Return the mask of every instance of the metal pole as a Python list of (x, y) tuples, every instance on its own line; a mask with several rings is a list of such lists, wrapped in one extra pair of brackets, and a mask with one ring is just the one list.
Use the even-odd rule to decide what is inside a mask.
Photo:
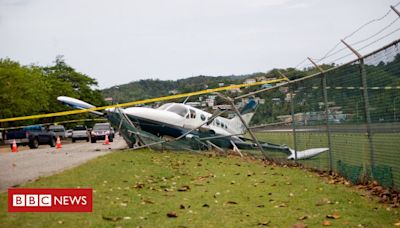
[(258, 140), (253, 133), (241, 115), (239, 111), (236, 107), (233, 99), (225, 96), (219, 93), (216, 93), (217, 95), (226, 100), (229, 102), (232, 108), (241, 121), (243, 125), (244, 125), (246, 129), (249, 133), (255, 143), (256, 143), (260, 150), (263, 154), (265, 157), (264, 151), (261, 144), (260, 144)]
[(329, 122), (329, 116), (328, 101), (326, 76), (325, 71), (315, 63), (312, 59), (308, 57), (309, 61), (319, 70), (322, 76), (321, 80), (323, 97), (324, 101), (325, 115), (325, 122), (327, 133), (328, 144), (329, 152), (329, 169), (331, 173), (333, 170), (333, 160), (332, 151), (331, 132)]
[(400, 18), (400, 13), (394, 6), (390, 6), (390, 7)]
[(293, 91), (293, 86), (294, 85), (290, 86), (290, 106), (291, 110), (292, 124), (292, 128), (294, 144), (295, 156), (295, 161), (297, 161), (297, 146), (296, 129), (294, 115), (294, 104), (293, 95), (294, 89)]
[(368, 159), (370, 163), (370, 167), (374, 167), (375, 161), (375, 154), (371, 128), (371, 120), (369, 107), (370, 107), (369, 101), (368, 90), (367, 77), (365, 68), (364, 63), (364, 57), (359, 53), (343, 40), (340, 41), (355, 54), (358, 58), (360, 63), (359, 65), (360, 67), (361, 81), (363, 93), (362, 93), (364, 101), (364, 109), (366, 120), (366, 124), (368, 139), (369, 140), (370, 154), (369, 159), (366, 158), (366, 163), (363, 164), (365, 172), (368, 176), (368, 163)]

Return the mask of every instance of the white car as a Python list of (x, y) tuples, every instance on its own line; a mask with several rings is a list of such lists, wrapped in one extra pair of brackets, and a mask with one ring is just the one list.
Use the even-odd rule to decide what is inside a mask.
[(73, 129), (72, 131), (72, 129), (68, 129), (68, 131), (67, 129), (65, 134), (67, 138), (71, 138), (72, 136)]
[(85, 141), (89, 142), (90, 134), (86, 126), (82, 125), (78, 125), (74, 127), (72, 131), (72, 136), (71, 136), (73, 144), (76, 140), (87, 140)]

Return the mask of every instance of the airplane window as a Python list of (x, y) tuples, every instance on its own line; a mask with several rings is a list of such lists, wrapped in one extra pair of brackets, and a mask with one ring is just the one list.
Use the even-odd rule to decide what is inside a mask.
[(185, 117), (185, 115), (186, 115), (188, 111), (186, 107), (182, 105), (176, 104), (172, 105), (170, 108), (169, 107), (167, 111), (173, 112), (183, 117)]
[(196, 117), (196, 112), (194, 110), (190, 109), (190, 118), (191, 118), (195, 119)]
[(206, 119), (205, 115), (203, 114), (201, 114), (200, 117), (202, 121), (205, 121)]
[(221, 123), (221, 127), (224, 128), (225, 128), (225, 125), (222, 121)]
[(169, 103), (165, 103), (167, 104), (164, 104), (157, 108), (157, 109), (161, 110), (165, 110), (171, 106), (173, 104)]
[(219, 126), (220, 126), (220, 122), (217, 118), (216, 120), (216, 125)]

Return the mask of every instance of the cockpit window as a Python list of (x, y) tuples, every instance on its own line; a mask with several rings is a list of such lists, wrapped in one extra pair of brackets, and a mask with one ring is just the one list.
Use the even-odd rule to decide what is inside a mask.
[(216, 121), (217, 126), (220, 126), (220, 122), (217, 118)]
[(196, 117), (196, 111), (191, 109), (190, 110), (190, 118), (191, 118), (195, 119)]
[(206, 119), (205, 115), (203, 114), (200, 115), (202, 121), (205, 121)]
[(173, 104), (171, 103), (167, 103), (165, 104), (164, 104), (157, 108), (157, 109), (161, 110), (165, 110), (171, 106)]
[(172, 112), (173, 112), (183, 117), (185, 117), (185, 116), (188, 112), (187, 108), (184, 106), (179, 104), (175, 104), (173, 105), (166, 110)]

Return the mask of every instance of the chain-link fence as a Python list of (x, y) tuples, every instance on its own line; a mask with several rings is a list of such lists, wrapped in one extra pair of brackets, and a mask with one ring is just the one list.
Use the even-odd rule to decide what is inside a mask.
[[(387, 187), (400, 188), (400, 45), (398, 41), (360, 59), (333, 69), (274, 88), (258, 95), (265, 100), (256, 114), (267, 116), (264, 123), (269, 123), (267, 127), (257, 128), (255, 130), (259, 140), (267, 141), (280, 144), (285, 144), (299, 151), (306, 149), (324, 147), (330, 150), (313, 158), (298, 161), (307, 167), (338, 172), (355, 183), (367, 180), (375, 180)], [(276, 155), (265, 153), (268, 158), (277, 159)]]

